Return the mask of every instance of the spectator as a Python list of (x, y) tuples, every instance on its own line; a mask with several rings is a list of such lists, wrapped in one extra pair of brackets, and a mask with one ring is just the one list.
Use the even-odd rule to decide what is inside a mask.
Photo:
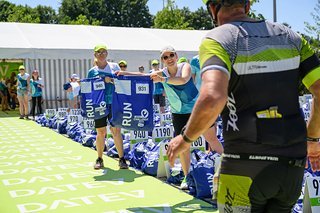
[(20, 67), (19, 65), (19, 72), (20, 72), (17, 77), (18, 80), (17, 81), (18, 86), (17, 89), (17, 95), (19, 102), (20, 119), (24, 119), (29, 120), (28, 113), (29, 113), (28, 106), (28, 99), (30, 87), (30, 76), (27, 72), (26, 74), (25, 68), (22, 64)]
[(44, 88), (44, 84), (42, 78), (39, 77), (39, 73), (38, 70), (34, 70), (32, 73), (32, 77), (30, 81), (31, 91), (32, 102), (31, 113), (30, 113), (33, 117), (34, 120), (35, 118), (35, 110), (37, 104), (38, 110), (38, 114), (42, 114), (42, 89)]
[[(96, 146), (98, 157), (95, 162), (94, 169), (100, 169), (104, 168), (103, 158), (102, 158), (105, 145), (105, 137), (107, 134), (106, 126), (111, 119), (112, 114), (111, 109), (112, 111), (112, 96), (114, 89), (114, 83), (112, 78), (107, 77), (113, 74), (117, 71), (120, 71), (120, 68), (118, 64), (109, 62), (107, 60), (108, 53), (106, 45), (98, 45), (94, 47), (94, 56), (97, 60), (96, 63), (97, 65), (91, 68), (88, 73), (88, 78), (99, 77), (104, 78), (105, 82), (105, 90), (106, 94), (105, 99), (109, 113), (104, 117), (100, 119), (95, 119), (95, 127), (97, 131)], [(113, 136), (115, 145), (119, 156), (119, 169), (127, 169), (128, 166), (124, 158), (123, 141), (120, 128), (114, 127), (111, 124), (111, 132)], [(120, 64), (126, 65), (126, 62), (119, 63)]]
[(121, 71), (126, 71), (127, 69), (127, 62), (125, 60), (121, 60), (118, 62), (119, 68), (120, 66)]
[(140, 73), (144, 73), (144, 66), (140, 65), (142, 66), (138, 66), (140, 67), (138, 68)]
[[(160, 111), (161, 113), (165, 113), (165, 104), (166, 106), (165, 99), (165, 95), (164, 88), (161, 82), (159, 82), (154, 84), (153, 99), (155, 104), (159, 104), (160, 106)], [(159, 66), (159, 61), (155, 59), (156, 60), (152, 60), (151, 65), (152, 65), (152, 69), (149, 73), (157, 72), (160, 71)]]

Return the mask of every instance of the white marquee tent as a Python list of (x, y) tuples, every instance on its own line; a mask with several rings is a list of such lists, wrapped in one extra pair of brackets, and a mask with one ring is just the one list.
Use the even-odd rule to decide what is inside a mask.
[(140, 65), (144, 66), (147, 71), (150, 67), (150, 61), (154, 59), (159, 59), (159, 52), (161, 48), (167, 45), (171, 45), (176, 49), (179, 56), (184, 56), (190, 59), (197, 53), (201, 40), (207, 31), (187, 30), (168, 30), (158, 29), (136, 28), (107, 27), (99, 26), (41, 24), (10, 23), (0, 22), (0, 60), (22, 59), (29, 73), (34, 69), (38, 69), (45, 82), (45, 89), (44, 93), (45, 107), (50, 108), (61, 107), (65, 106), (65, 102), (61, 103), (57, 102), (57, 98), (65, 100), (66, 95), (62, 88), (62, 84), (66, 82), (73, 72), (79, 74), (81, 78), (85, 77), (88, 70), (93, 65), (93, 47), (97, 44), (103, 43), (107, 45), (109, 53), (108, 60), (117, 62), (123, 59), (128, 62), (128, 70), (136, 71)]

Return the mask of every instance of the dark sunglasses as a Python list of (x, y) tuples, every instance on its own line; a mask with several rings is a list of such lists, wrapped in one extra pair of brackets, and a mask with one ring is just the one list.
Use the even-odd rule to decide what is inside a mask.
[(120, 65), (121, 69), (122, 67), (125, 68), (128, 66), (124, 65)]
[(97, 53), (96, 51), (97, 55), (107, 55), (107, 51), (97, 51)]
[(172, 53), (168, 56), (163, 56), (163, 59), (166, 60), (169, 58), (173, 58), (175, 55), (175, 53)]

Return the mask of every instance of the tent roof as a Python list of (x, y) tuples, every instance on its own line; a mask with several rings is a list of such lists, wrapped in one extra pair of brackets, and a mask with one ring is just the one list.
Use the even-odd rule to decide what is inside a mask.
[(85, 58), (92, 57), (92, 51), (94, 46), (99, 43), (105, 43), (109, 50), (124, 51), (155, 51), (159, 52), (161, 48), (167, 45), (172, 45), (177, 51), (186, 52), (197, 52), (201, 41), (207, 31), (191, 30), (170, 30), (146, 28), (134, 28), (114, 27), (96, 26), (74, 25), (42, 24), (12, 23), (8, 23), (0, 22), (0, 58), (70, 58), (70, 53), (75, 58)]

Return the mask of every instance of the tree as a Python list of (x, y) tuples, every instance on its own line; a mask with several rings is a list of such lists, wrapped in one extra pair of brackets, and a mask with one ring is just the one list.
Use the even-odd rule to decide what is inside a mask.
[(313, 18), (315, 23), (313, 25), (308, 22), (305, 22), (305, 26), (306, 26), (305, 30), (309, 33), (310, 33), (310, 38), (306, 40), (308, 40), (311, 46), (318, 54), (319, 56), (320, 52), (320, 46), (319, 48), (320, 42), (320, 4), (320, 0), (318, 0), (318, 1), (314, 9), (314, 12), (310, 13)]
[(15, 7), (12, 13), (8, 16), (7, 21), (10, 22), (14, 22), (31, 23), (40, 23), (40, 19), (36, 11), (34, 10), (30, 7), (26, 5), (26, 6), (19, 5)]
[(212, 25), (213, 26), (211, 18), (207, 10), (203, 7), (198, 8), (195, 12), (190, 12), (189, 8), (184, 7), (182, 10), (185, 15), (185, 18), (189, 24), (190, 27), (197, 30), (207, 30), (212, 29)]
[(157, 13), (154, 20), (154, 26), (155, 28), (166, 29), (193, 29), (189, 26), (189, 22), (185, 20), (184, 14), (183, 14), (182, 10), (179, 10), (175, 4), (176, 3), (172, 0), (168, 0), (168, 3), (165, 8), (161, 11), (157, 12)]
[(0, 21), (3, 22), (7, 22), (8, 20), (9, 15), (13, 13), (15, 6), (15, 4), (9, 3), (11, 2), (1, 0), (0, 3)]
[(147, 0), (63, 0), (59, 9), (59, 23), (70, 23), (78, 19), (80, 15), (84, 15), (79, 18), (85, 16), (89, 20), (89, 24), (98, 24), (105, 26), (111, 26), (134, 27), (150, 27), (152, 24), (152, 17), (147, 6)]
[(40, 21), (40, 23), (48, 23), (53, 24), (57, 23), (57, 16), (55, 11), (52, 7), (46, 6), (38, 5), (35, 9), (39, 17)]

